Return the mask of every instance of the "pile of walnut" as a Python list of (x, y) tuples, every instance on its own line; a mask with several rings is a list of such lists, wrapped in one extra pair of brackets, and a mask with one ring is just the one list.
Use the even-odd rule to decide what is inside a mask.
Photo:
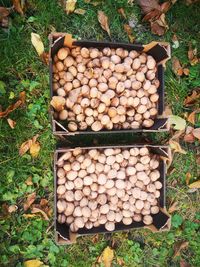
[(65, 47), (60, 49), (54, 57), (53, 72), (53, 85), (54, 95), (51, 104), (55, 109), (54, 118), (65, 121), (69, 131), (73, 131), (90, 129), (93, 131), (99, 131), (102, 129), (126, 129), (149, 128), (154, 124), (154, 120), (158, 112), (157, 107), (159, 96), (157, 92), (159, 85), (159, 81), (156, 77), (157, 68), (156, 63), (153, 57), (144, 53), (139, 53), (135, 50), (129, 51), (121, 48), (113, 49), (106, 47), (102, 51), (96, 48), (77, 47), (70, 49)]
[(111, 231), (115, 230), (115, 224), (121, 222), (126, 225), (130, 225), (133, 221), (138, 222), (143, 221), (145, 225), (150, 225), (153, 221), (152, 214), (157, 214), (159, 211), (158, 200), (162, 186), (159, 180), (160, 174), (158, 170), (159, 164), (159, 159), (157, 155), (149, 154), (149, 150), (143, 146), (143, 148), (119, 149), (121, 148), (97, 149), (85, 150), (77, 149), (67, 152), (60, 157), (57, 163), (57, 202), (58, 222), (69, 224), (71, 232), (76, 232), (81, 228), (91, 229), (100, 225), (105, 225), (106, 230)]

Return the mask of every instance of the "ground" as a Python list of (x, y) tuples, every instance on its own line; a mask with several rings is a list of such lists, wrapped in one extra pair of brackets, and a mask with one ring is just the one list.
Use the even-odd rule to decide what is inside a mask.
[[(10, 118), (17, 122), (15, 128), (11, 129), (5, 118), (0, 119), (0, 168), (1, 180), (0, 195), (1, 203), (0, 252), (0, 266), (23, 266), (23, 262), (29, 259), (40, 259), (44, 264), (55, 267), (76, 266), (101, 266), (97, 261), (98, 257), (106, 246), (113, 247), (115, 255), (112, 266), (143, 266), (147, 267), (162, 266), (183, 266), (183, 260), (192, 266), (200, 266), (200, 224), (199, 191), (189, 191), (186, 182), (186, 173), (191, 173), (193, 181), (197, 180), (199, 174), (196, 162), (196, 151), (198, 143), (190, 145), (182, 143), (183, 148), (187, 151), (186, 155), (176, 154), (167, 178), (167, 209), (173, 202), (177, 202), (176, 210), (172, 215), (172, 226), (170, 232), (152, 233), (148, 230), (133, 230), (127, 233), (120, 233), (91, 236), (79, 238), (77, 244), (69, 246), (57, 246), (54, 241), (53, 216), (47, 222), (41, 216), (28, 217), (23, 214), (30, 214), (30, 211), (24, 212), (23, 205), (27, 195), (36, 191), (36, 204), (43, 198), (47, 199), (51, 207), (53, 207), (53, 185), (52, 162), (56, 141), (52, 134), (48, 112), (50, 99), (49, 88), (49, 77), (48, 68), (39, 58), (31, 43), (31, 32), (39, 33), (44, 43), (46, 51), (48, 51), (48, 34), (53, 31), (72, 33), (76, 38), (128, 42), (128, 37), (123, 28), (124, 24), (131, 20), (135, 23), (133, 33), (137, 42), (146, 43), (152, 40), (162, 40), (169, 41), (172, 45), (172, 37), (175, 33), (179, 40), (179, 47), (172, 50), (172, 55), (178, 57), (182, 63), (189, 67), (190, 73), (188, 77), (176, 77), (172, 71), (171, 61), (167, 63), (166, 78), (166, 104), (171, 106), (173, 113), (183, 117), (189, 110), (183, 107), (183, 102), (185, 98), (192, 90), (200, 84), (200, 65), (190, 66), (187, 56), (188, 45), (189, 41), (200, 50), (200, 39), (199, 24), (200, 4), (198, 3), (187, 6), (184, 1), (178, 1), (166, 15), (169, 26), (168, 32), (161, 37), (151, 34), (149, 26), (142, 21), (141, 11), (134, 1), (132, 5), (125, 0), (116, 1), (112, 0), (106, 1), (96, 7), (81, 0), (77, 2), (77, 7), (87, 11), (84, 15), (73, 14), (67, 15), (56, 0), (30, 0), (28, 8), (24, 17), (16, 13), (11, 14), (10, 26), (7, 32), (0, 29), (0, 57), (1, 61), (0, 78), (6, 85), (6, 93), (0, 93), (0, 103), (4, 109), (17, 98), (21, 91), (26, 91), (26, 104), (9, 115)], [(19, 156), (19, 148), (22, 143), (37, 134), (39, 134), (38, 142), (42, 145), (38, 158), (34, 159), (27, 152), (23, 157)], [(111, 38), (100, 27), (97, 18), (97, 10), (103, 10), (109, 18)], [(169, 135), (151, 135), (147, 137), (150, 141), (165, 144)], [(181, 242), (189, 242), (185, 249), (181, 251), (179, 256), (174, 257), (174, 247)], [(14, 213), (3, 214), (3, 210), (12, 205), (17, 205), (18, 209)], [(121, 17), (117, 10), (122, 7), (125, 11), (127, 19)], [(10, 1), (1, 0), (0, 5), (10, 6)], [(28, 176), (33, 180), (31, 186), (26, 183)], [(123, 141), (123, 137), (119, 137), (119, 141)]]

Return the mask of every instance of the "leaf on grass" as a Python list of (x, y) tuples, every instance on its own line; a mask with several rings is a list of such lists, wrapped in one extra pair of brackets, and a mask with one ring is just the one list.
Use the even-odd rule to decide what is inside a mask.
[(81, 9), (75, 9), (74, 12), (75, 14), (84, 15), (86, 11), (87, 10)]
[(141, 8), (144, 14), (147, 14), (153, 10), (158, 10), (160, 13), (161, 8), (157, 0), (139, 0), (137, 1)]
[(16, 124), (17, 123), (13, 120), (9, 118), (7, 120), (8, 123), (12, 130), (13, 129), (14, 129)]
[(49, 220), (48, 216), (47, 215), (43, 210), (39, 208), (33, 207), (31, 211), (33, 214), (37, 213), (41, 213), (43, 216), (45, 220)]
[(47, 206), (48, 204), (48, 200), (43, 198), (40, 200), (40, 206), (43, 207)]
[(151, 32), (154, 34), (158, 34), (156, 35), (161, 36), (165, 34), (165, 33), (169, 28), (169, 27), (166, 22), (165, 18), (165, 14), (161, 14), (159, 18), (155, 21), (150, 22), (151, 28)]
[(10, 10), (9, 9), (4, 7), (0, 7), (0, 26), (4, 28), (8, 28), (9, 24), (9, 19), (8, 17), (10, 13)]
[(126, 19), (126, 15), (124, 9), (123, 8), (119, 8), (118, 11), (118, 12), (122, 17)]
[[(39, 152), (40, 148), (39, 143), (37, 142), (36, 141), (38, 137), (38, 135), (35, 135), (33, 138), (26, 141), (22, 143), (22, 145), (20, 147), (19, 151), (19, 155), (22, 156), (27, 152), (28, 152), (31, 147), (32, 147), (31, 153), (32, 157), (37, 156)], [(38, 143), (37, 145), (34, 144)]]
[(174, 57), (172, 59), (172, 68), (174, 73), (179, 76), (185, 75), (188, 76), (189, 74), (189, 69), (187, 68), (183, 68), (178, 58)]
[(189, 44), (188, 57), (188, 58), (190, 62), (191, 65), (193, 66), (197, 64), (198, 62), (199, 64), (199, 59), (197, 57), (197, 48), (193, 49), (191, 43)]
[(189, 185), (190, 180), (192, 176), (191, 177), (191, 173), (187, 172), (186, 175), (186, 185)]
[(28, 218), (33, 218), (38, 216), (35, 214), (23, 214), (23, 217), (27, 219)]
[(19, 14), (24, 15), (23, 8), (23, 6), (21, 4), (21, 0), (12, 0), (14, 8)]
[(193, 189), (194, 188), (199, 189), (200, 187), (200, 180), (199, 180), (195, 182), (194, 182), (190, 184), (189, 183), (189, 188)]
[(179, 143), (171, 139), (169, 141), (170, 148), (173, 150), (175, 151), (173, 152), (184, 154), (188, 153), (186, 151), (182, 149)]
[(98, 11), (98, 20), (102, 28), (103, 29), (107, 32), (109, 36), (111, 36), (110, 33), (109, 25), (108, 22), (108, 18), (103, 11)]
[(67, 14), (67, 15), (71, 13), (73, 13), (73, 12), (75, 9), (75, 7), (77, 0), (66, 0), (66, 3), (65, 10)]
[(200, 88), (195, 88), (192, 92), (192, 94), (186, 97), (186, 99), (184, 101), (184, 105), (186, 106), (193, 105), (196, 101), (200, 99)]
[(8, 207), (8, 212), (11, 213), (12, 213), (18, 210), (18, 206), (16, 205), (12, 205)]
[(170, 115), (169, 118), (169, 122), (172, 127), (173, 124), (173, 128), (176, 130), (184, 130), (186, 126), (186, 122), (185, 119), (182, 118), (178, 116), (174, 115)]
[(176, 49), (179, 47), (179, 42), (177, 36), (174, 34), (172, 38), (172, 42), (173, 42), (172, 46), (175, 50)]
[(189, 243), (188, 241), (183, 241), (185, 242), (179, 242), (175, 244), (174, 249), (174, 253), (173, 257), (176, 258), (174, 257), (180, 256), (180, 254), (181, 250), (186, 249), (188, 247)]
[(195, 128), (192, 132), (192, 133), (196, 139), (197, 138), (199, 141), (200, 139), (200, 128)]
[(111, 267), (112, 262), (114, 257), (114, 252), (110, 247), (106, 247), (99, 258), (98, 262), (101, 263), (103, 263), (105, 267)]
[(200, 109), (198, 109), (189, 114), (189, 117), (188, 115), (187, 119), (190, 123), (194, 125), (196, 121), (196, 113), (199, 113), (200, 111)]
[(191, 133), (187, 134), (186, 134), (183, 139), (185, 142), (192, 143), (195, 141), (195, 138), (193, 134)]
[(24, 262), (24, 267), (39, 267), (45, 264), (42, 263), (44, 262), (40, 262), (42, 261), (35, 259), (37, 260), (29, 260)]
[(32, 44), (36, 50), (39, 56), (43, 56), (42, 55), (44, 52), (44, 46), (42, 40), (41, 41), (40, 35), (39, 35), (35, 33), (31, 33), (31, 40)]
[(174, 202), (169, 208), (168, 211), (170, 214), (178, 210), (178, 206), (177, 208), (178, 202)]
[(24, 92), (20, 92), (19, 96), (19, 100), (14, 104), (10, 105), (5, 111), (1, 111), (0, 114), (0, 118), (5, 117), (7, 117), (8, 114), (12, 112), (16, 109), (21, 106), (25, 103), (25, 92), (23, 91)]
[(191, 265), (187, 262), (185, 260), (181, 259), (180, 262), (180, 267), (191, 267)]
[(65, 103), (65, 99), (63, 97), (59, 96), (53, 96), (51, 101), (50, 103), (57, 112), (58, 110), (58, 112), (64, 109)]
[(135, 38), (132, 34), (132, 30), (131, 26), (127, 25), (129, 24), (124, 24), (124, 29), (126, 32), (128, 36), (131, 43), (133, 43), (135, 40)]
[(30, 147), (30, 153), (33, 158), (36, 158), (38, 155), (40, 150), (40, 146), (39, 142), (34, 142), (36, 143), (32, 143), (32, 145)]
[(36, 198), (36, 192), (32, 192), (34, 193), (29, 194), (27, 197), (26, 201), (23, 206), (24, 210), (25, 211), (29, 209), (29, 208), (34, 202)]
[(29, 176), (27, 180), (25, 181), (26, 185), (33, 185), (32, 178), (32, 176)]

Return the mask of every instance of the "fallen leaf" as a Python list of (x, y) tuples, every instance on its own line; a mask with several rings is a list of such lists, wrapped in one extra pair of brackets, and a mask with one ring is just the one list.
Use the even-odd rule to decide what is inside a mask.
[(187, 172), (186, 175), (186, 185), (189, 185), (190, 180), (192, 176), (191, 177), (191, 173)]
[(191, 124), (195, 125), (196, 119), (196, 113), (199, 113), (200, 111), (200, 109), (198, 109), (189, 114), (189, 117), (188, 115), (187, 119)]
[(42, 55), (44, 52), (44, 46), (42, 40), (41, 41), (40, 35), (39, 35), (35, 33), (31, 33), (31, 40), (32, 44), (36, 50), (39, 56), (43, 56)]
[(105, 267), (111, 267), (112, 262), (114, 257), (114, 253), (112, 249), (110, 247), (106, 247), (99, 258), (98, 262), (101, 263), (103, 263)]
[(49, 220), (48, 216), (47, 215), (43, 210), (39, 208), (33, 207), (31, 211), (33, 214), (37, 213), (41, 213), (43, 216), (45, 220)]
[(8, 123), (12, 130), (13, 129), (14, 129), (16, 124), (17, 123), (13, 120), (9, 118), (7, 120)]
[(163, 116), (164, 115), (166, 117), (170, 116), (171, 114), (172, 116), (172, 110), (170, 106), (166, 106), (164, 112)]
[(56, 111), (60, 111), (64, 109), (65, 103), (65, 98), (64, 98), (60, 96), (53, 96), (51, 101), (50, 103)]
[(196, 161), (197, 165), (200, 165), (200, 156), (197, 156)]
[(32, 145), (30, 147), (30, 153), (33, 158), (36, 158), (38, 155), (40, 150), (40, 146), (39, 142), (34, 142), (36, 143), (32, 143)]
[(176, 141), (170, 139), (169, 142), (170, 147), (173, 151), (174, 149), (174, 152), (184, 154), (188, 153), (187, 152), (181, 148), (180, 144)]
[(40, 206), (43, 207), (47, 206), (48, 204), (48, 200), (43, 198), (40, 200)]
[(178, 210), (178, 206), (177, 208), (178, 202), (174, 202), (169, 208), (168, 211), (170, 214)]
[(180, 267), (191, 267), (191, 265), (184, 260), (182, 258), (180, 261)]
[(197, 138), (199, 141), (200, 139), (200, 128), (195, 128), (192, 133), (196, 139)]
[(194, 188), (199, 189), (200, 187), (200, 180), (197, 181), (192, 183), (188, 185), (190, 189), (191, 188)]
[(193, 104), (200, 99), (200, 88), (195, 88), (192, 92), (192, 94), (186, 97), (185, 101), (184, 99), (184, 104), (185, 106), (189, 106)]
[(124, 260), (121, 258), (117, 257), (117, 264), (120, 266), (126, 266)]
[(28, 195), (26, 200), (23, 206), (24, 210), (24, 211), (28, 210), (31, 205), (33, 204), (36, 198), (36, 192), (34, 192)]
[(180, 138), (184, 133), (184, 130), (178, 130), (180, 131), (176, 131), (171, 138), (171, 140), (176, 140)]
[(174, 257), (180, 256), (180, 254), (181, 250), (186, 249), (188, 247), (189, 243), (188, 241), (183, 241), (185, 242), (179, 242), (175, 244), (174, 249), (174, 253), (173, 257), (176, 258)]
[(110, 31), (108, 23), (108, 18), (103, 11), (98, 11), (98, 20), (102, 28), (107, 32), (109, 36), (111, 36), (110, 33)]
[(67, 15), (71, 13), (73, 13), (73, 12), (75, 9), (75, 7), (77, 0), (66, 0), (66, 3), (65, 10), (67, 14)]
[(84, 0), (85, 3), (88, 3), (93, 5), (94, 6), (98, 6), (96, 5), (102, 4), (102, 0), (96, 1), (88, 0)]
[(28, 151), (30, 148), (32, 144), (32, 140), (30, 139), (26, 141), (21, 144), (19, 151), (19, 155), (22, 156), (27, 152), (28, 152)]
[(158, 34), (156, 35), (161, 36), (165, 34), (165, 33), (169, 28), (166, 22), (165, 18), (165, 14), (161, 14), (159, 18), (155, 21), (150, 22), (151, 28), (151, 30), (153, 34)]
[(35, 214), (23, 214), (23, 217), (26, 218), (33, 218), (39, 216)]
[(188, 56), (188, 58), (190, 62), (190, 63), (192, 66), (196, 65), (199, 61), (199, 59), (197, 57), (197, 51), (196, 47), (194, 50), (192, 47), (191, 42), (189, 45)]
[(19, 0), (12, 0), (14, 8), (19, 14), (24, 15), (23, 9), (21, 5), (21, 1)]
[(176, 49), (179, 47), (179, 42), (177, 36), (174, 34), (172, 38), (172, 42), (173, 42), (172, 46), (175, 50)]
[(141, 8), (144, 14), (148, 14), (150, 12), (154, 10), (158, 10), (160, 15), (161, 8), (157, 0), (139, 0), (137, 1)]
[(182, 118), (178, 116), (174, 115), (170, 115), (169, 118), (169, 122), (172, 127), (173, 124), (173, 128), (176, 130), (184, 130), (186, 126), (186, 122), (185, 119)]
[(83, 15), (85, 14), (86, 10), (82, 9), (76, 9), (75, 8), (74, 13), (78, 14)]
[(124, 24), (124, 29), (128, 35), (130, 41), (132, 44), (135, 40), (135, 38), (132, 34), (132, 30), (131, 26), (127, 25), (129, 24)]
[(43, 262), (39, 261), (41, 260), (34, 259), (36, 260), (30, 260), (26, 261), (22, 264), (24, 264), (24, 267), (39, 267), (43, 265)]
[(2, 20), (8, 17), (10, 13), (9, 9), (4, 7), (0, 7), (0, 22), (2, 22)]
[(193, 134), (191, 133), (184, 135), (184, 138), (183, 139), (185, 142), (192, 143), (195, 141), (195, 138)]
[(49, 53), (47, 52), (43, 52), (41, 56), (40, 57), (43, 63), (45, 63), (47, 66), (49, 63)]
[(32, 178), (32, 176), (29, 176), (27, 180), (25, 181), (26, 185), (33, 185)]
[(189, 76), (189, 69), (187, 68), (183, 68), (178, 58), (174, 57), (172, 59), (172, 68), (174, 73), (179, 76), (182, 76), (183, 74), (187, 76), (188, 74)]
[(190, 72), (188, 68), (183, 68), (183, 74), (187, 76), (188, 76)]
[(18, 210), (18, 206), (16, 205), (12, 205), (8, 207), (8, 212), (11, 213), (12, 213)]
[(24, 92), (20, 92), (19, 96), (19, 100), (14, 104), (10, 105), (5, 111), (1, 111), (0, 114), (0, 118), (5, 117), (7, 117), (8, 114), (12, 112), (16, 109), (21, 106), (25, 103), (25, 92), (23, 91)]
[(123, 8), (119, 8), (118, 11), (118, 12), (122, 17), (126, 19), (126, 15), (124, 9)]

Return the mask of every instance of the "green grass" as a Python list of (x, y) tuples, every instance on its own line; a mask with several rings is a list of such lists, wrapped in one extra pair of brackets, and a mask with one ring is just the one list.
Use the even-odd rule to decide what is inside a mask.
[[(200, 41), (199, 22), (200, 4), (186, 6), (183, 1), (178, 1), (167, 14), (167, 20), (171, 29), (162, 37), (152, 35), (148, 26), (142, 22), (140, 9), (135, 3), (131, 6), (124, 0), (108, 0), (95, 7), (82, 1), (77, 1), (77, 7), (87, 10), (84, 16), (73, 14), (67, 16), (55, 0), (31, 0), (24, 17), (22, 17), (16, 13), (11, 14), (10, 26), (7, 32), (0, 29), (0, 80), (6, 83), (6, 93), (0, 96), (0, 104), (4, 108), (15, 101), (22, 90), (26, 92), (26, 105), (10, 114), (9, 117), (17, 122), (15, 129), (11, 129), (5, 119), (0, 119), (0, 171), (1, 177), (0, 198), (1, 216), (3, 212), (3, 204), (9, 205), (14, 204), (18, 206), (18, 210), (14, 213), (2, 216), (0, 223), (0, 266), (22, 266), (24, 261), (30, 259), (40, 259), (47, 265), (55, 267), (76, 266), (100, 266), (97, 262), (98, 257), (106, 246), (110, 246), (116, 251), (112, 266), (120, 266), (120, 262), (129, 267), (140, 266), (148, 267), (161, 266), (178, 266), (181, 258), (186, 260), (192, 266), (200, 266), (200, 246), (199, 223), (200, 219), (199, 198), (199, 191), (189, 192), (185, 181), (187, 171), (193, 175), (191, 181), (197, 180), (200, 173), (196, 163), (196, 155), (194, 147), (183, 143), (184, 148), (188, 151), (186, 155), (176, 155), (167, 178), (167, 207), (176, 200), (177, 210), (172, 217), (172, 227), (169, 232), (157, 233), (152, 233), (144, 229), (131, 231), (127, 233), (117, 233), (79, 238), (77, 244), (69, 246), (56, 246), (54, 242), (53, 217), (48, 223), (39, 217), (29, 218), (24, 218), (23, 204), (27, 193), (37, 192), (36, 204), (42, 198), (47, 198), (53, 208), (53, 185), (52, 162), (56, 141), (52, 134), (48, 116), (49, 96), (48, 68), (39, 59), (31, 43), (30, 36), (31, 32), (37, 32), (41, 37), (48, 52), (48, 34), (52, 31), (68, 32), (73, 34), (76, 38), (128, 42), (128, 38), (123, 29), (123, 24), (128, 23), (129, 18), (137, 23), (132, 32), (138, 42), (147, 43), (152, 40), (163, 40), (171, 42), (174, 32), (179, 37), (180, 47), (172, 50), (172, 56), (177, 56), (183, 64), (191, 69), (189, 77), (183, 77), (179, 78), (174, 75), (171, 68), (171, 62), (167, 62), (166, 81), (166, 103), (172, 107), (173, 113), (182, 116), (187, 111), (183, 106), (184, 99), (192, 89), (200, 85), (200, 65), (190, 66), (187, 57), (188, 43), (190, 42), (200, 50)], [(41, 146), (41, 150), (38, 158), (33, 160), (28, 153), (21, 158), (17, 152), (22, 143), (37, 134)], [(111, 38), (100, 28), (97, 18), (97, 10), (102, 10), (108, 15), (111, 33)], [(175, 244), (180, 241), (188, 241), (189, 245), (178, 258), (173, 257)], [(164, 134), (157, 135), (144, 135), (152, 142), (165, 143), (169, 135)], [(127, 20), (118, 15), (117, 9), (122, 7), (126, 10)], [(26, 185), (25, 182), (30, 175), (34, 185)], [(10, 6), (10, 1), (2, 0), (1, 5)], [(135, 140), (131, 136), (129, 142)]]

